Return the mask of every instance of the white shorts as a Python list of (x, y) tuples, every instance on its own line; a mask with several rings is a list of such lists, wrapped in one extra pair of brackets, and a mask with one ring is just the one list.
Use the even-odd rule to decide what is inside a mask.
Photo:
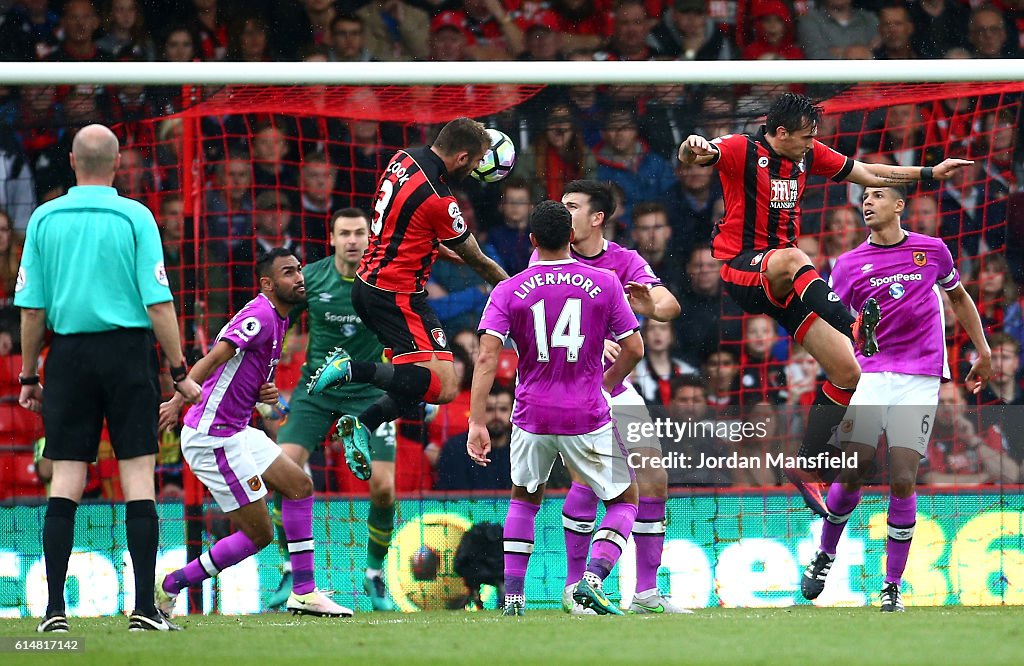
[(564, 462), (575, 471), (600, 499), (607, 500), (616, 498), (628, 489), (633, 480), (633, 471), (627, 463), (625, 450), (617, 440), (613, 427), (610, 423), (592, 432), (578, 435), (547, 435), (530, 433), (513, 425), (510, 444), (511, 478), (513, 484), (523, 487), (530, 493), (535, 492), (539, 485), (547, 482), (556, 456), (561, 455)]
[(937, 405), (940, 382), (938, 377), (887, 372), (862, 374), (844, 419), (837, 430), (838, 439), (843, 443), (854, 442), (877, 448), (879, 436), (885, 431), (889, 447), (911, 448), (924, 457), (932, 428)]
[[(652, 420), (646, 403), (633, 385), (627, 382), (625, 391), (610, 399), (613, 420), (621, 442), (625, 445), (628, 451), (647, 448), (661, 452), (660, 438), (653, 436), (654, 430)], [(651, 433), (649, 437), (642, 433)], [(648, 427), (642, 429), (643, 424)]]
[(221, 509), (226, 513), (261, 499), (268, 494), (262, 475), (281, 453), (281, 449), (263, 431), (250, 427), (228, 437), (217, 437), (201, 433), (185, 425), (181, 433), (181, 447), (183, 456), (198, 479), (206, 486)]

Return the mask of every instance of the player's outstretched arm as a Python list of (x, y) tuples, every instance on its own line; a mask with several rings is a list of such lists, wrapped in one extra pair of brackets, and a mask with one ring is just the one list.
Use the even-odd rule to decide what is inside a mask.
[[(196, 363), (190, 370), (187, 378), (200, 386), (214, 371), (235, 356), (235, 347), (226, 341), (220, 340), (210, 352)], [(180, 392), (176, 392), (171, 398), (160, 405), (158, 426), (160, 431), (172, 429), (177, 424), (184, 398)]]
[(652, 286), (630, 281), (626, 286), (630, 306), (634, 313), (661, 322), (668, 322), (678, 317), (681, 311), (680, 305), (674, 295), (663, 285)]
[(613, 364), (605, 371), (603, 379), (605, 389), (610, 392), (621, 383), (633, 370), (644, 354), (644, 346), (641, 334), (637, 331), (618, 341), (620, 351)]
[(475, 237), (470, 233), (464, 241), (453, 247), (449, 248), (454, 252), (479, 275), (492, 285), (495, 285), (509, 277), (505, 270), (488, 256), (483, 253)]
[(688, 165), (696, 164), (701, 165), (709, 164), (718, 153), (718, 149), (708, 140), (702, 136), (694, 134), (687, 137), (681, 144), (678, 151), (678, 158), (681, 163)]
[(502, 344), (498, 337), (485, 333), (480, 336), (478, 356), (475, 363), (471, 389), (471, 399), (467, 445), (468, 456), (478, 465), (485, 466), (490, 463), (489, 456), (491, 448), (489, 434), (486, 428), (487, 417), (486, 413), (487, 397), (493, 385)]
[(978, 353), (978, 357), (974, 362), (965, 380), (966, 387), (973, 394), (978, 394), (990, 378), (992, 374), (991, 363), (991, 350), (984, 334), (983, 326), (976, 306), (963, 286), (961, 283), (957, 287), (948, 292), (954, 313), (958, 320), (964, 327)]
[(947, 180), (958, 170), (973, 164), (973, 161), (949, 158), (934, 167), (910, 166), (895, 166), (854, 161), (854, 165), (845, 180), (869, 187), (883, 187), (921, 181), (942, 180)]

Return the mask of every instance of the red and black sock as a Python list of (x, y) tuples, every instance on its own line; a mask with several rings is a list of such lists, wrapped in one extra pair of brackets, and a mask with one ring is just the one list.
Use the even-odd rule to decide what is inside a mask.
[[(841, 449), (832, 445), (832, 435), (836, 428), (841, 424), (849, 404), (853, 391), (836, 386), (827, 380), (818, 388), (814, 402), (810, 409), (806, 428), (799, 452), (800, 457), (809, 458), (823, 454), (832, 458), (841, 455)], [(830, 482), (835, 478), (839, 470), (827, 466), (818, 473), (823, 481)]]

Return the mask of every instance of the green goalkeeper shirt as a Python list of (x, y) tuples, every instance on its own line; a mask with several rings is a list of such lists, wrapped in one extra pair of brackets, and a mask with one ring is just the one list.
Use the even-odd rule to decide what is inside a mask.
[[(302, 367), (303, 387), (331, 350), (338, 346), (343, 346), (354, 360), (377, 362), (383, 360), (383, 347), (375, 335), (365, 326), (353, 307), (351, 297), (353, 278), (343, 278), (335, 268), (334, 256), (330, 255), (303, 268), (306, 293), (306, 302), (293, 308), (289, 314), (290, 320), (295, 323), (303, 310), (307, 311), (308, 338), (306, 363)], [(327, 395), (338, 400), (355, 399), (374, 399), (384, 393), (374, 386), (363, 384), (350, 384), (328, 390)]]

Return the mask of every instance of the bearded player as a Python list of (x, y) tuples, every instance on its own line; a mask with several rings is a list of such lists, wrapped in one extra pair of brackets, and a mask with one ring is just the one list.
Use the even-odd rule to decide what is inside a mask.
[(863, 216), (871, 235), (865, 243), (838, 258), (831, 277), (832, 286), (843, 301), (855, 309), (873, 297), (886, 313), (886, 326), (878, 332), (879, 353), (869, 357), (857, 353), (863, 371), (845, 418), (835, 433), (846, 454), (857, 459), (859, 465), (844, 468), (829, 489), (819, 549), (800, 581), (804, 598), (815, 599), (822, 593), (845, 525), (860, 500), (862, 483), (870, 477), (880, 434), (885, 433), (889, 449), (890, 492), (887, 521), (886, 570), (881, 597), (882, 612), (903, 612), (900, 586), (916, 523), (916, 480), (920, 460), (925, 454), (938, 402), (940, 382), (950, 380), (945, 341), (944, 309), (940, 289), (949, 295), (955, 315), (969, 335), (979, 354), (966, 378), (967, 388), (977, 395), (991, 375), (991, 354), (976, 307), (963, 287), (947, 246), (939, 239), (903, 230), (899, 221), (907, 198), (898, 186), (867, 187), (863, 194)]
[[(801, 94), (785, 93), (774, 101), (767, 112), (766, 123), (756, 135), (734, 134), (711, 140), (691, 134), (679, 147), (678, 157), (681, 162), (719, 168), (726, 208), (725, 218), (716, 224), (713, 235), (713, 255), (722, 262), (721, 275), (726, 292), (749, 314), (768, 314), (785, 328), (819, 363), (828, 378), (818, 390), (799, 454), (807, 458), (823, 454), (834, 456), (840, 452), (828, 444), (833, 430), (841, 420), (861, 374), (852, 347), (858, 344), (865, 358), (877, 352), (876, 329), (882, 314), (872, 299), (864, 300), (861, 316), (855, 318), (817, 272), (812, 262), (795, 244), (800, 232), (800, 204), (807, 176), (814, 175), (876, 187), (931, 180), (945, 180), (972, 162), (949, 158), (934, 167), (896, 166), (858, 162), (818, 142), (816, 136), (823, 109)], [(820, 516), (828, 515), (821, 494), (824, 477), (785, 470), (811, 509)]]

